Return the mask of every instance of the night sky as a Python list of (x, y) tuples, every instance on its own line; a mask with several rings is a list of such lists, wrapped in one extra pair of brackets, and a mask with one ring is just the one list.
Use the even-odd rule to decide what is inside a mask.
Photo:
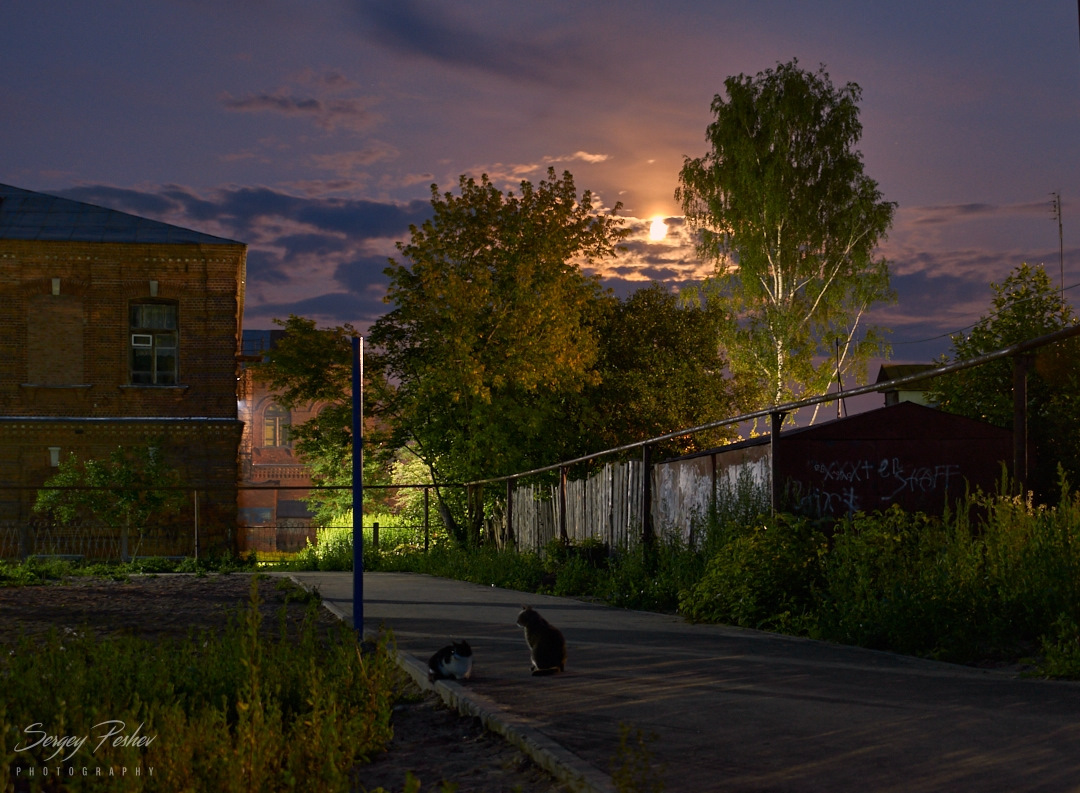
[[(1060, 279), (1058, 226), (1051, 213), (1051, 192), (1063, 194), (1065, 286), (1080, 282), (1080, 33), (1075, 0), (871, 3), (865, 0), (575, 3), (563, 2), (228, 2), (224, 0), (10, 0), (0, 7), (0, 182), (95, 203), (246, 242), (250, 247), (245, 327), (262, 329), (294, 312), (330, 325), (349, 321), (363, 328), (385, 309), (383, 267), (410, 225), (427, 217), (430, 183), (451, 190), (460, 174), (488, 174), (503, 188), (567, 168), (608, 207), (619, 201), (635, 235), (627, 253), (603, 272), (620, 296), (655, 279), (678, 285), (709, 273), (688, 242), (673, 195), (684, 156), (704, 155), (710, 102), (729, 75), (756, 73), (794, 57), (810, 71), (824, 64), (835, 85), (860, 84), (865, 171), (900, 208), (882, 252), (889, 260), (899, 303), (873, 312), (872, 321), (891, 328), (895, 361), (928, 361), (950, 346), (942, 335), (967, 326), (988, 310), (991, 281), (1000, 281), (1019, 263), (1045, 264), (1055, 283)], [(669, 234), (662, 242), (647, 241), (648, 224), (657, 214), (669, 219)]]

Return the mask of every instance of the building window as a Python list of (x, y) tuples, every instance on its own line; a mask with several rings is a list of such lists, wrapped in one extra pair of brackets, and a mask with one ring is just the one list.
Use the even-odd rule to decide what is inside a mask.
[(175, 303), (142, 302), (130, 304), (130, 343), (131, 383), (137, 385), (176, 385), (178, 381), (177, 373), (178, 363), (178, 308)]
[(265, 410), (263, 419), (264, 427), (264, 447), (286, 447), (291, 446), (290, 430), (291, 424), (291, 415), (289, 411), (273, 403)]

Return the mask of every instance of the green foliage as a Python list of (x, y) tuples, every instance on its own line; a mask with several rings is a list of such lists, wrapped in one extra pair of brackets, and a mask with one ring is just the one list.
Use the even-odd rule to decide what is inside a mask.
[(0, 560), (0, 587), (12, 587), (55, 583), (74, 577), (95, 577), (126, 581), (131, 575), (152, 575), (162, 573), (189, 573), (206, 574), (212, 572), (227, 574), (233, 572), (254, 570), (256, 563), (254, 555), (239, 557), (226, 554), (199, 558), (142, 557), (126, 562), (92, 562), (44, 557), (30, 557), (21, 561)]
[(729, 523), (720, 537), (713, 540), (714, 551), (699, 582), (685, 592), (680, 601), (680, 610), (689, 620), (723, 622), (761, 629), (794, 632), (803, 631), (814, 605), (814, 592), (820, 581), (822, 560), (826, 552), (826, 539), (817, 526), (808, 519), (780, 514), (771, 519), (744, 527)]
[(607, 602), (625, 608), (673, 613), (678, 610), (680, 593), (701, 577), (705, 559), (699, 554), (686, 548), (677, 539), (659, 540), (650, 547), (640, 545), (620, 555), (608, 574), (601, 582), (597, 594)]
[[(588, 409), (597, 414), (590, 422), (596, 448), (614, 447), (655, 437), (676, 429), (696, 426), (740, 412), (739, 381), (725, 377), (726, 362), (721, 352), (720, 319), (711, 305), (684, 301), (660, 283), (638, 290), (612, 308), (603, 326), (600, 363), (601, 383), (589, 391)], [(673, 455), (716, 446), (733, 438), (733, 427), (691, 435), (668, 444), (664, 451)]]
[(537, 186), (523, 180), (519, 194), (500, 192), (485, 175), (479, 181), (461, 176), (458, 195), (432, 187), (433, 219), (411, 229), (411, 241), (399, 245), (401, 261), (391, 261), (387, 301), (393, 308), (374, 324), (370, 337), (378, 352), (370, 361), (380, 376), (376, 397), (378, 414), (393, 427), (393, 448), (409, 445), (429, 465), (436, 481), (462, 481), (515, 472), (562, 458), (579, 443), (573, 432), (551, 433), (551, 427), (565, 424), (584, 387), (597, 382), (598, 333), (595, 321), (610, 298), (602, 292), (598, 278), (585, 275), (580, 266), (614, 256), (616, 243), (625, 235), (616, 216), (595, 211), (589, 191), (579, 196), (570, 173), (558, 177), (552, 168)]
[[(305, 548), (278, 565), (282, 568), (296, 570), (349, 571), (353, 570), (353, 516), (352, 509), (332, 519), (331, 524), (318, 529), (315, 543), (308, 542)], [(424, 546), (423, 527), (412, 522), (408, 515), (386, 513), (373, 513), (364, 515), (364, 561), (366, 570), (380, 568), (380, 559), (408, 553), (422, 553)], [(429, 547), (449, 541), (445, 532), (433, 531), (429, 537)], [(375, 544), (374, 523), (379, 523), (379, 543)]]
[[(1071, 481), (1080, 481), (1080, 446), (1075, 441), (1075, 429), (1080, 419), (1080, 371), (1074, 362), (1080, 357), (1080, 341), (1074, 338), (1040, 349), (1028, 374), (1028, 435), (1035, 448), (1032, 485), (1041, 498), (1052, 497), (1057, 465), (1063, 467)], [(1016, 268), (1001, 284), (992, 283), (992, 310), (977, 323), (970, 333), (952, 336), (952, 354), (937, 361), (942, 364), (965, 360), (1076, 324), (1078, 319), (1053, 285), (1042, 266), (1032, 267), (1025, 263)], [(1001, 427), (1013, 426), (1013, 374), (1011, 359), (1004, 359), (935, 378), (927, 396), (944, 410), (987, 421)]]
[(855, 149), (862, 132), (857, 103), (862, 91), (854, 82), (835, 89), (825, 71), (805, 72), (793, 61), (750, 77), (742, 74), (725, 80), (727, 98), (717, 94), (711, 106), (715, 119), (706, 132), (711, 151), (701, 158), (685, 160), (676, 194), (690, 222), (701, 230), (700, 254), (716, 262), (716, 273), (702, 292), (725, 318), (720, 325), (732, 375), (758, 387), (758, 404), (778, 404), (790, 396), (793, 382), (812, 394), (824, 393), (836, 375), (835, 339), (841, 340), (841, 370), (863, 377), (867, 359), (886, 351), (879, 330), (859, 328), (864, 313), (875, 303), (893, 299), (886, 262), (872, 256), (891, 224), (896, 205), (883, 200), (875, 181), (864, 174), (861, 154)]
[[(83, 632), (51, 633), (43, 649), (30, 638), (19, 638), (11, 651), (0, 654), (0, 675), (6, 682), (0, 697), (0, 725), (5, 769), (24, 768), (128, 768), (128, 774), (109, 780), (108, 789), (139, 791), (343, 790), (351, 788), (353, 768), (384, 749), (391, 736), (390, 716), (400, 677), (383, 637), (376, 652), (360, 656), (354, 633), (345, 628), (324, 640), (315, 636), (313, 619), (307, 620), (297, 636), (285, 633), (268, 638), (261, 629), (257, 590), (253, 582), (251, 605), (221, 634), (203, 633), (178, 641), (150, 641), (129, 637), (97, 637)], [(23, 731), (38, 722), (53, 735), (92, 736), (61, 762), (42, 746), (15, 751), (33, 741)], [(103, 717), (123, 723), (126, 735), (139, 734), (145, 739), (142, 746), (98, 742)], [(65, 790), (97, 790), (103, 780), (78, 773), (64, 777)]]
[(986, 649), (994, 618), (981, 560), (982, 552), (962, 513), (945, 521), (920, 514), (908, 514), (894, 506), (885, 512), (843, 521), (837, 528), (832, 549), (827, 559), (817, 629), (824, 638), (863, 646), (955, 660), (972, 659)]
[(1043, 659), (1040, 671), (1050, 677), (1080, 680), (1080, 627), (1075, 619), (1063, 614), (1055, 623), (1054, 630), (1043, 636), (1041, 640), (1041, 648)]
[[(268, 352), (265, 362), (253, 365), (254, 375), (274, 392), (276, 402), (290, 410), (313, 403), (326, 403), (318, 414), (302, 424), (292, 426), (290, 431), (296, 453), (310, 467), (313, 483), (318, 486), (342, 487), (352, 485), (352, 380), (353, 362), (352, 339), (360, 334), (351, 324), (322, 329), (312, 320), (290, 314), (287, 320), (273, 320), (286, 331)], [(316, 490), (312, 490), (309, 504), (315, 514), (314, 525), (328, 525), (337, 515), (352, 507), (352, 492), (348, 490)], [(385, 464), (378, 455), (364, 454), (364, 482), (383, 484), (388, 481)], [(381, 436), (370, 422), (364, 427), (365, 445), (378, 445)], [(365, 505), (374, 507), (379, 503), (380, 491), (371, 490), (364, 493)]]
[(93, 520), (106, 526), (135, 530), (141, 538), (153, 518), (160, 522), (179, 509), (187, 496), (177, 488), (181, 483), (179, 472), (167, 463), (161, 442), (144, 447), (117, 447), (103, 460), (91, 458), (81, 461), (73, 454), (62, 460), (56, 473), (47, 480), (37, 494), (33, 510), (63, 524), (84, 520)]

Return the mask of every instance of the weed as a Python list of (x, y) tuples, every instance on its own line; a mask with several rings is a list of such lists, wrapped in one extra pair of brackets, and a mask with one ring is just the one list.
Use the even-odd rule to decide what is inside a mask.
[[(110, 781), (109, 790), (233, 790), (350, 789), (354, 767), (385, 748), (391, 735), (390, 714), (401, 677), (386, 648), (391, 637), (383, 636), (375, 653), (360, 655), (354, 633), (345, 628), (325, 638), (316, 637), (312, 609), (298, 635), (267, 638), (261, 629), (257, 584), (253, 583), (251, 600), (222, 633), (202, 632), (180, 640), (150, 641), (132, 637), (96, 637), (88, 633), (50, 633), (43, 646), (24, 636), (0, 658), (0, 728), (6, 753), (1, 757), (13, 780), (48, 767), (62, 771), (66, 790), (92, 790), (102, 783), (93, 775), (96, 768), (128, 769), (123, 777)], [(83, 745), (69, 747), (60, 757), (32, 738), (42, 730), (56, 736), (91, 736)], [(143, 740), (125, 743), (102, 739), (111, 725)]]

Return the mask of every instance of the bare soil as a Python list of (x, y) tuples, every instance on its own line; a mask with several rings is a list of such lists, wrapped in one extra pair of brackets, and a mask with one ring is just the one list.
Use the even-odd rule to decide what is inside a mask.
[[(168, 636), (185, 637), (191, 629), (221, 630), (250, 600), (251, 574), (134, 576), (124, 580), (78, 577), (36, 586), (0, 588), (0, 642), (12, 642), (21, 634), (44, 637), (51, 630), (90, 630), (97, 636), (124, 634), (155, 640)], [(394, 736), (387, 752), (358, 770), (359, 791), (403, 791), (407, 772), (419, 779), (421, 792), (455, 790), (459, 793), (562, 793), (567, 790), (514, 747), (486, 730), (476, 718), (464, 717), (446, 708), (434, 694), (424, 693), (403, 675), (403, 695), (394, 712)], [(290, 629), (300, 625), (308, 608), (299, 589), (281, 578), (257, 577), (264, 630), (279, 631), (282, 608)], [(325, 609), (319, 609), (317, 630), (336, 630), (339, 621)]]

